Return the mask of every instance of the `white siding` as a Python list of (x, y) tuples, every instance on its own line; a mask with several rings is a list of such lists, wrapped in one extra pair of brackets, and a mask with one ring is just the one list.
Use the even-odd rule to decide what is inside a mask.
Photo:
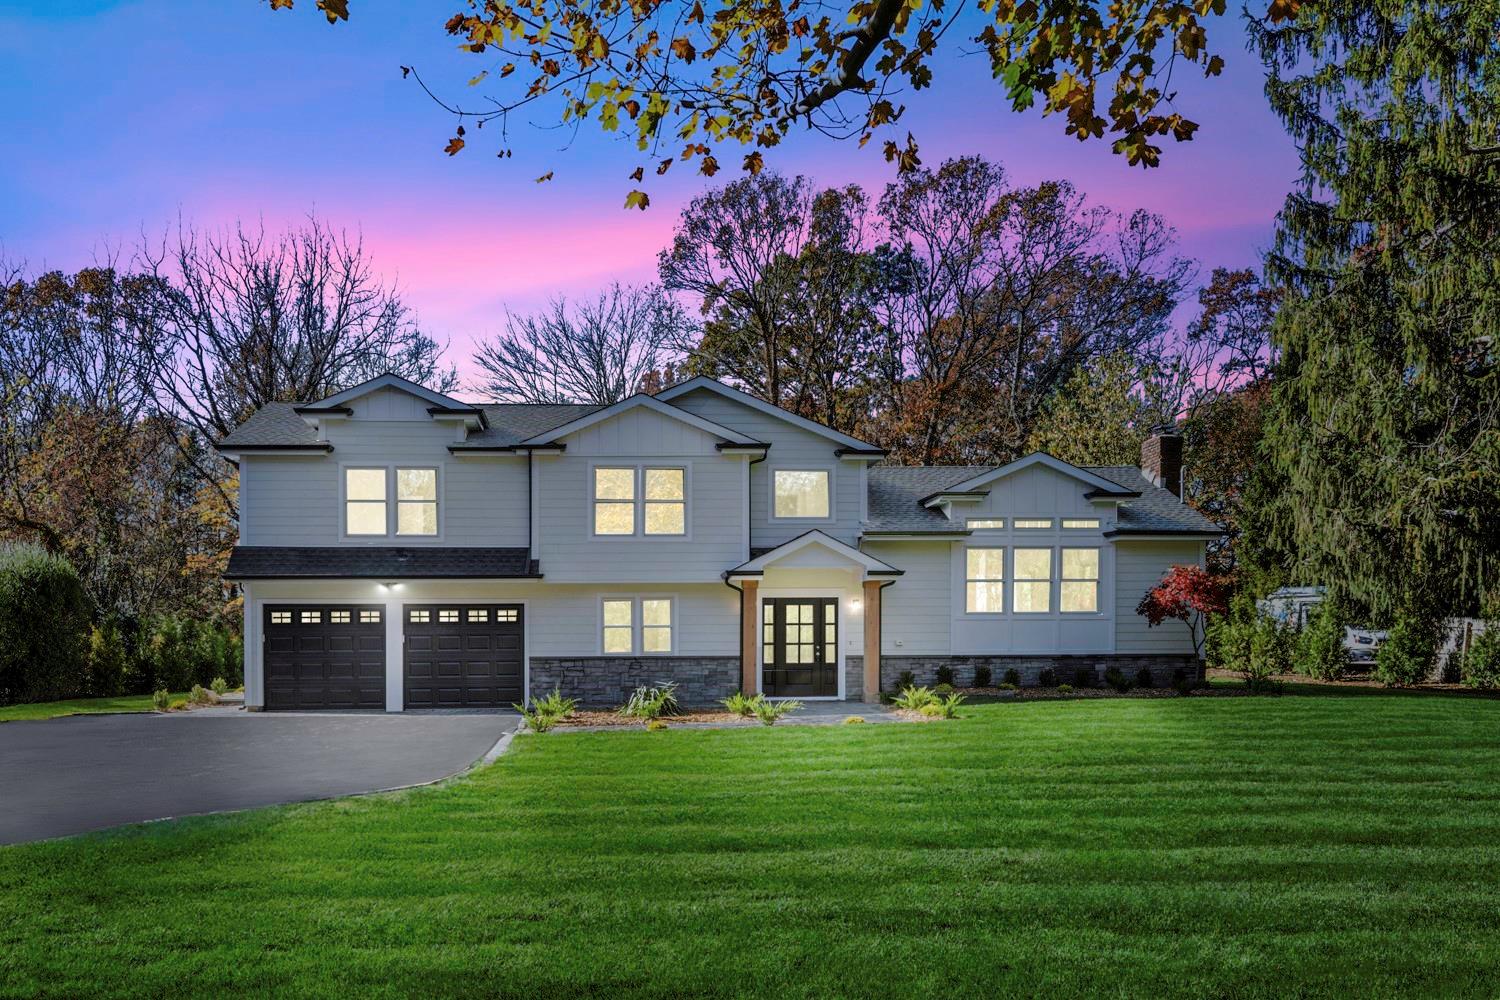
[[(242, 519), (240, 544), (300, 546), (351, 545), (427, 545), (527, 546), (527, 473), (525, 457), (487, 458), (453, 458), (446, 448), (455, 438), (453, 425), (433, 422), (424, 411), (420, 420), (353, 419), (328, 422), (328, 439), (335, 449), (331, 454), (308, 457), (243, 455), (241, 462)], [(434, 466), (440, 468), (440, 535), (436, 538), (393, 536), (346, 539), (342, 537), (341, 467), (348, 465), (393, 466)]]
[(1016, 517), (1067, 517), (1100, 518), (1103, 530), (1109, 530), (1114, 514), (1113, 504), (1095, 505), (1083, 495), (1093, 488), (1077, 479), (1041, 465), (1032, 465), (980, 488), (989, 490), (988, 497), (977, 503), (953, 503), (950, 516), (961, 529), (968, 518), (1003, 517), (1012, 519)]
[[(673, 418), (638, 408), (565, 437), (566, 451), (563, 455), (536, 457), (537, 554), (549, 582), (718, 581), (724, 571), (748, 559), (743, 522), (744, 457), (719, 454), (716, 437)], [(687, 467), (688, 535), (682, 538), (640, 535), (618, 539), (592, 535), (592, 468), (598, 464), (647, 465), (656, 464)]]
[(882, 590), (882, 652), (894, 655), (947, 655), (950, 651), (951, 592), (950, 551), (953, 546), (948, 542), (865, 542), (862, 550), (906, 572), (891, 585)]
[[(816, 528), (852, 546), (857, 541), (864, 502), (865, 462), (838, 459), (833, 452), (840, 446), (832, 440), (706, 389), (700, 389), (673, 399), (672, 404), (771, 445), (766, 459), (752, 466), (750, 490), (751, 547), (768, 549)], [(772, 521), (769, 516), (770, 472), (777, 468), (828, 468), (832, 473), (832, 519), (824, 521)]]
[(1170, 620), (1152, 629), (1135, 610), (1142, 597), (1174, 564), (1200, 565), (1203, 558), (1204, 543), (1191, 541), (1125, 541), (1116, 545), (1116, 651), (1123, 653), (1191, 654), (1193, 650), (1192, 638), (1186, 624)]

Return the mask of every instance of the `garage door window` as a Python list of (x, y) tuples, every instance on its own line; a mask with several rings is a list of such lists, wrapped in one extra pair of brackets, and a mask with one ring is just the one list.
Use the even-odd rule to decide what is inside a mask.
[(363, 624), (372, 624), (381, 622), (381, 612), (378, 610), (360, 610), (360, 622)]
[(414, 609), (409, 612), (409, 621), (413, 623), (426, 623), (430, 621), (430, 612), (425, 609)]
[(300, 620), (302, 624), (314, 624), (321, 623), (322, 619), (322, 611), (303, 611), (300, 615)]

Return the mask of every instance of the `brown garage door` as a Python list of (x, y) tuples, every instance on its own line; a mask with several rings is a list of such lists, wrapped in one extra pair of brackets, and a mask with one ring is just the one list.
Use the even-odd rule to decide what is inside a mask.
[(524, 699), (523, 608), (519, 605), (432, 604), (404, 606), (405, 708), (507, 707)]
[(265, 687), (265, 708), (270, 709), (383, 709), (385, 705), (385, 634), (384, 607), (377, 605), (332, 604), (328, 605), (274, 605), (264, 608), (263, 664)]

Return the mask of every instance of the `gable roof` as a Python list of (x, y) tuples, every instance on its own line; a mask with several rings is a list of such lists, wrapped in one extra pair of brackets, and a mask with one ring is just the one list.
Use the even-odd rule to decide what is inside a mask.
[[(869, 469), (868, 519), (864, 527), (865, 534), (967, 534), (963, 523), (948, 519), (939, 508), (923, 506), (923, 500), (936, 494), (958, 491), (972, 481), (1001, 471), (1006, 466), (874, 466)], [(1211, 537), (1222, 534), (1222, 528), (1167, 490), (1149, 482), (1137, 467), (1128, 466), (1074, 467), (1111, 485), (1105, 495), (1124, 495), (1119, 508), (1115, 536), (1167, 534), (1193, 534)]]
[(320, 445), (317, 430), (297, 412), (298, 404), (287, 402), (267, 403), (218, 441), (219, 449), (252, 448), (294, 448)]
[(519, 443), (527, 445), (543, 445), (554, 444), (561, 438), (634, 409), (644, 408), (695, 427), (728, 443), (739, 445), (756, 445), (760, 443), (742, 433), (709, 420), (644, 393), (638, 393), (612, 405), (600, 408), (562, 424), (533, 435)]
[(762, 551), (746, 562), (726, 572), (726, 577), (758, 575), (780, 559), (814, 545), (824, 547), (852, 564), (862, 567), (869, 575), (884, 576), (899, 576), (904, 572), (873, 556), (838, 540), (818, 529), (812, 529), (773, 548)]
[(1096, 474), (1088, 469), (1072, 465), (1043, 452), (1034, 452), (1002, 466), (989, 468), (940, 490), (934, 492), (932, 496), (980, 491), (994, 481), (1036, 465), (1041, 465), (1061, 474), (1088, 484), (1095, 490), (1105, 494), (1124, 492), (1117, 483)]
[(884, 455), (886, 450), (793, 413), (764, 400), (746, 393), (706, 376), (699, 376), (656, 393), (656, 399), (668, 402), (685, 394), (699, 390), (710, 391), (798, 427), (836, 442), (842, 446), (842, 450), (853, 454)]
[(308, 412), (339, 410), (349, 401), (383, 388), (394, 388), (418, 397), (436, 409), (467, 412), (472, 409), (469, 405), (444, 394), (436, 392), (391, 372), (387, 372), (315, 402), (303, 404), (301, 410)]

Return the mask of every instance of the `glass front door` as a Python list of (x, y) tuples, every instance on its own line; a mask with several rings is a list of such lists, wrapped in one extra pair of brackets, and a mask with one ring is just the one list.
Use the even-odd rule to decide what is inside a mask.
[(762, 635), (763, 685), (765, 693), (772, 697), (837, 696), (838, 637), (837, 632), (837, 600), (833, 598), (767, 598), (763, 600)]

